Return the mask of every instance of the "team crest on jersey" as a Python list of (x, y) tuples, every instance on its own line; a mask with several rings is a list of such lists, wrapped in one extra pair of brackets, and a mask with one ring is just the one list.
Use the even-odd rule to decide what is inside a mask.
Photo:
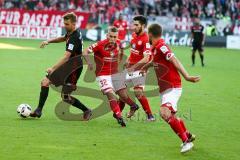
[(169, 60), (170, 60), (170, 59), (173, 55), (173, 53), (169, 53), (166, 55), (166, 59)]
[(138, 41), (138, 45), (141, 45), (142, 43), (142, 41)]
[(73, 44), (69, 44), (68, 46), (68, 50), (73, 50), (74, 46)]

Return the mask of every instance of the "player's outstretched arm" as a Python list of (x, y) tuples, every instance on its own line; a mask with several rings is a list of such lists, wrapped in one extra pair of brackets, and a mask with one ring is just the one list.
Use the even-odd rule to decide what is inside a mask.
[(44, 41), (41, 42), (40, 47), (41, 48), (43, 48), (50, 43), (55, 43), (64, 42), (66, 40), (65, 36), (60, 36), (62, 37), (59, 37), (52, 39)]
[(200, 80), (200, 76), (190, 76), (181, 63), (175, 56), (172, 56), (169, 61), (174, 65), (184, 78), (186, 81), (192, 82), (194, 83), (199, 81)]
[(148, 63), (150, 60), (151, 62), (151, 55), (147, 54), (143, 57), (145, 58), (142, 58), (139, 62), (135, 64), (131, 67), (127, 69), (129, 71), (127, 72), (132, 72), (136, 69), (141, 67)]
[(203, 36), (202, 45), (206, 44), (205, 43), (205, 39), (206, 37), (204, 33), (203, 32)]
[(147, 63), (140, 69), (140, 73), (138, 73), (143, 75), (146, 74), (149, 68), (153, 66), (153, 59), (151, 60)]
[(83, 53), (83, 56), (88, 66), (89, 71), (90, 70), (93, 70), (93, 63), (92, 65), (91, 61), (89, 57), (90, 52), (91, 53), (88, 48), (86, 48)]
[(119, 59), (118, 63), (121, 63), (124, 55), (124, 50), (122, 49), (121, 48), (119, 52), (119, 56), (118, 61)]

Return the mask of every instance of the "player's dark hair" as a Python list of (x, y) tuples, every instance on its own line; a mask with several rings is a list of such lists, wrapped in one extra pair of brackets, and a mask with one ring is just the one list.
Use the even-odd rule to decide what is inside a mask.
[(154, 36), (152, 37), (160, 37), (162, 34), (162, 29), (161, 25), (157, 24), (151, 24), (148, 28), (148, 33), (150, 33)]
[(132, 19), (135, 21), (139, 21), (139, 23), (143, 25), (147, 25), (147, 18), (146, 17), (142, 15), (137, 15), (139, 16), (136, 16)]
[(108, 32), (118, 32), (118, 30), (115, 26), (111, 26), (108, 28)]
[(69, 20), (74, 23), (76, 23), (77, 19), (77, 17), (74, 12), (68, 12), (70, 13), (65, 13), (67, 14), (63, 15), (63, 19), (65, 20)]

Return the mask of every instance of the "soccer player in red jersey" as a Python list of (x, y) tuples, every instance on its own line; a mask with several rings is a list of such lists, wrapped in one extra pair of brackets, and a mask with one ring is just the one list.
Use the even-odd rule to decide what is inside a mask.
[(122, 14), (120, 14), (118, 19), (114, 21), (113, 26), (116, 26), (114, 27), (118, 28), (118, 39), (121, 39), (119, 40), (124, 41), (127, 34), (127, 31), (128, 25), (127, 21), (123, 20), (123, 18)]
[(107, 39), (103, 40), (91, 45), (84, 53), (83, 56), (84, 56), (90, 70), (94, 69), (93, 68), (92, 64), (88, 56), (90, 53), (94, 53), (94, 60), (96, 64), (96, 68), (95, 72), (99, 86), (100, 86), (101, 90), (107, 97), (111, 108), (114, 113), (113, 116), (117, 119), (118, 123), (124, 127), (126, 125), (122, 118), (121, 111), (118, 101), (114, 94), (115, 93), (116, 93), (120, 96), (121, 100), (131, 106), (131, 111), (130, 109), (131, 114), (134, 114), (135, 110), (139, 108), (137, 104), (132, 101), (129, 97), (127, 93), (126, 86), (124, 82), (124, 74), (118, 72), (118, 66), (120, 55), (119, 53), (123, 52), (121, 48), (121, 46), (120, 42), (117, 38), (118, 34), (118, 32), (117, 28), (113, 26), (109, 28), (107, 36)]
[[(149, 40), (147, 33), (144, 30), (147, 24), (147, 20), (146, 17), (139, 15), (140, 16), (136, 16), (133, 18), (134, 24), (134, 33), (132, 34), (132, 38), (130, 44), (131, 44), (130, 55), (128, 58), (125, 66), (130, 73), (128, 78), (126, 81), (126, 85), (133, 84), (134, 88), (134, 91), (135, 95), (141, 104), (147, 116), (147, 120), (150, 121), (154, 121), (155, 119), (152, 113), (148, 100), (145, 96), (143, 91), (145, 86), (145, 83), (146, 75), (138, 77), (140, 68), (136, 66), (141, 66), (142, 63), (148, 61), (150, 58), (151, 54)], [(120, 107), (122, 108), (123, 104), (120, 103)], [(129, 119), (132, 115), (128, 115)], [(136, 69), (132, 70), (131, 69), (132, 67)]]
[[(184, 123), (182, 119), (181, 119), (176, 116), (177, 108), (177, 104), (182, 92), (182, 88), (180, 74), (184, 77), (184, 79), (190, 82), (196, 83), (200, 80), (200, 76), (190, 76), (181, 63), (175, 56), (174, 54), (161, 37), (162, 33), (162, 27), (157, 24), (153, 24), (149, 26), (148, 31), (149, 38), (152, 45), (152, 49), (151, 49), (153, 56), (151, 65), (153, 64), (158, 81), (158, 84), (160, 88), (161, 105), (160, 110), (160, 114), (163, 119), (169, 124), (175, 133), (179, 136), (183, 143), (181, 146), (181, 153), (184, 153), (192, 149), (193, 145), (192, 141), (195, 140), (195, 135), (191, 134), (186, 128)], [(150, 66), (150, 62), (141, 69), (145, 70)]]

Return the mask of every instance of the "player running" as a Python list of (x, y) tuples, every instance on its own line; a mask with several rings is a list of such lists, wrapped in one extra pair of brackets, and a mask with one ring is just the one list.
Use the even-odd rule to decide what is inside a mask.
[(199, 56), (200, 54), (201, 64), (203, 68), (204, 66), (204, 62), (203, 47), (205, 40), (204, 30), (204, 26), (200, 24), (200, 21), (197, 17), (195, 20), (195, 24), (191, 27), (191, 31), (192, 45), (192, 66), (196, 65), (195, 64), (195, 54), (198, 49)]
[(123, 18), (122, 14), (119, 14), (119, 18), (118, 19), (114, 21), (113, 26), (116, 26), (114, 27), (118, 28), (118, 39), (121, 39), (119, 40), (124, 41), (128, 31), (127, 32), (128, 26), (128, 25), (127, 21), (123, 20)]
[(96, 68), (95, 73), (97, 78), (96, 78), (100, 87), (102, 92), (106, 95), (109, 101), (109, 104), (114, 114), (113, 115), (121, 126), (125, 127), (126, 125), (122, 117), (121, 112), (118, 101), (114, 94), (114, 92), (118, 94), (123, 102), (125, 102), (129, 105), (131, 106), (130, 111), (131, 114), (135, 114), (133, 113), (139, 108), (137, 104), (136, 104), (129, 98), (124, 81), (124, 74), (118, 72), (118, 62), (120, 58), (120, 54), (119, 53), (123, 52), (121, 48), (120, 41), (116, 39), (118, 35), (118, 31), (116, 27), (109, 27), (107, 35), (107, 39), (103, 40), (91, 45), (83, 54), (86, 61), (90, 70), (92, 70), (93, 66), (89, 58), (89, 53), (94, 53), (94, 60), (96, 64)]
[[(143, 91), (145, 86), (145, 83), (146, 75), (142, 76), (138, 76), (140, 68), (141, 64), (147, 62), (150, 58), (151, 54), (149, 40), (147, 33), (144, 30), (147, 24), (147, 20), (146, 17), (139, 15), (141, 16), (136, 16), (133, 18), (134, 28), (134, 32), (132, 35), (131, 44), (130, 55), (127, 60), (125, 65), (128, 70), (130, 73), (126, 82), (128, 84), (133, 84), (135, 96), (141, 104), (147, 116), (147, 120), (150, 121), (154, 121), (155, 119), (152, 113), (148, 100), (145, 96)], [(119, 107), (123, 108), (125, 104), (121, 102)], [(135, 69), (136, 70), (129, 70), (133, 65)], [(129, 116), (128, 114), (128, 118), (132, 117), (131, 113)]]
[(164, 41), (161, 37), (162, 33), (162, 27), (157, 24), (153, 24), (149, 26), (148, 31), (149, 38), (152, 45), (152, 50), (153, 56), (152, 63), (147, 64), (142, 68), (146, 73), (146, 69), (152, 64), (153, 64), (158, 81), (159, 88), (161, 101), (160, 114), (163, 119), (169, 124), (175, 133), (179, 136), (183, 143), (181, 146), (182, 147), (180, 153), (184, 153), (192, 149), (193, 145), (192, 141), (196, 140), (195, 139), (195, 135), (191, 134), (186, 128), (184, 123), (182, 119), (181, 119), (176, 116), (177, 108), (177, 104), (182, 92), (181, 78), (180, 77), (179, 72), (184, 78), (186, 80), (194, 83), (200, 80), (200, 76), (190, 76), (181, 63), (175, 56), (168, 46), (166, 45)]
[[(52, 73), (61, 67), (68, 61), (75, 57), (83, 55), (82, 54), (82, 38), (81, 33), (80, 31), (76, 29), (76, 22), (77, 16), (73, 13), (68, 13), (63, 16), (64, 24), (64, 26), (67, 32), (65, 36), (60, 37), (42, 42), (39, 48), (43, 48), (47, 45), (51, 43), (57, 43), (66, 41), (66, 47), (64, 55), (53, 67), (47, 69), (47, 71), (48, 75), (41, 81), (41, 90), (40, 94), (39, 103), (37, 107), (34, 112), (29, 115), (32, 117), (36, 117), (40, 118), (42, 114), (42, 110), (45, 103), (47, 99), (49, 91), (49, 85), (54, 83), (50, 82), (50, 77)], [(89, 120), (89, 119), (91, 115), (92, 114), (90, 109), (88, 108), (77, 99), (70, 95), (72, 91), (76, 90), (76, 84), (81, 74), (83, 67), (81, 67), (74, 71), (66, 78), (65, 83), (62, 88), (62, 91), (61, 96), (64, 102), (68, 103), (77, 108), (78, 108), (84, 112), (83, 117), (84, 120)], [(82, 64), (82, 60), (80, 59), (81, 64)]]

